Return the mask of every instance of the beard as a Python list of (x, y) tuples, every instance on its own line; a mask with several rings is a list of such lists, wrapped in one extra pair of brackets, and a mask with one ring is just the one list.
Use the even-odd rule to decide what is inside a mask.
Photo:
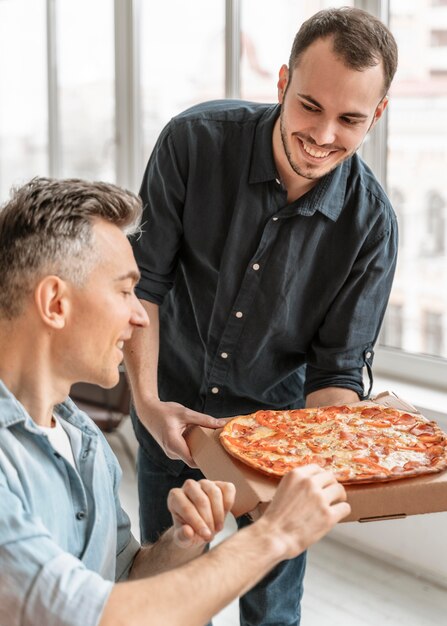
[[(280, 120), (280, 132), (283, 148), (288, 162), (293, 171), (300, 176), (308, 180), (317, 180), (321, 178), (332, 171), (344, 161), (351, 157), (356, 152), (360, 146), (358, 146), (350, 152), (346, 154), (343, 158), (328, 166), (328, 168), (322, 172), (320, 168), (325, 166), (316, 166), (317, 171), (313, 171), (311, 166), (301, 166), (293, 159), (288, 136), (285, 126), (283, 113), (284, 111), (283, 105), (281, 105)], [(292, 136), (300, 137), (311, 145), (316, 145), (314, 141), (311, 138), (300, 133), (293, 133)], [(324, 149), (331, 149), (331, 146), (319, 146)], [(332, 149), (341, 149), (336, 146), (332, 146)]]

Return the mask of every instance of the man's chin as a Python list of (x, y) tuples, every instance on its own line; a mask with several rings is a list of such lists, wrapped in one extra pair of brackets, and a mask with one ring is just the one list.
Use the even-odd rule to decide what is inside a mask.
[(120, 376), (118, 367), (116, 369), (104, 371), (101, 374), (95, 381), (92, 381), (92, 384), (95, 384), (105, 389), (110, 389), (116, 386), (119, 382)]

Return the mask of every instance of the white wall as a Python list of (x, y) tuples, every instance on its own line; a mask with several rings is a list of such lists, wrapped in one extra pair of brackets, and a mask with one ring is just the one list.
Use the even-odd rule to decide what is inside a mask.
[(353, 522), (339, 524), (330, 534), (331, 538), (344, 543), (350, 547), (384, 560), (404, 569), (415, 575), (429, 580), (447, 588), (447, 512), (412, 516), (403, 519), (365, 523)]

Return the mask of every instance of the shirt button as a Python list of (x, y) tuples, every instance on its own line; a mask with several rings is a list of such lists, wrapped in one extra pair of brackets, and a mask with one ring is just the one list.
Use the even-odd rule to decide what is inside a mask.
[(83, 520), (84, 519), (86, 515), (84, 511), (78, 511), (76, 514), (76, 519), (81, 520)]
[(211, 391), (214, 394), (218, 394), (219, 392), (219, 388), (217, 387), (213, 387), (212, 386)]
[(277, 178), (275, 179), (277, 184), (280, 185), (281, 185), (281, 181)]
[(253, 264), (252, 268), (254, 269), (252, 270), (258, 271), (260, 269), (260, 265), (258, 263), (254, 263), (256, 264)]
[(235, 315), (237, 318), (241, 318), (243, 317), (243, 313), (240, 311), (239, 311), (235, 313)]
[(277, 221), (278, 219), (278, 217), (273, 217), (272, 219), (273, 221)]
[(372, 354), (369, 350), (368, 352), (366, 352), (365, 356), (367, 359), (371, 358)]
[(221, 353), (221, 358), (226, 359), (228, 358), (228, 353), (224, 352)]

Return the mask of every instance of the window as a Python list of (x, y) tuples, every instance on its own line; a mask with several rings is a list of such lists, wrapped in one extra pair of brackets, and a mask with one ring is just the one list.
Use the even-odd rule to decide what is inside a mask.
[(380, 339), (381, 343), (394, 348), (401, 348), (403, 341), (403, 309), (402, 305), (390, 302), (388, 306), (387, 313), (381, 332)]
[(399, 228), (399, 246), (401, 250), (405, 244), (405, 237), (404, 233), (405, 227), (405, 221), (404, 217), (405, 211), (405, 198), (403, 194), (400, 189), (394, 187), (388, 190), (389, 197), (396, 214), (398, 222)]
[(140, 69), (141, 91), (141, 106), (143, 133), (143, 160), (146, 161), (162, 128), (172, 116), (193, 105), (202, 101), (225, 97), (224, 62), (225, 40), (225, 0), (195, 0), (189, 3), (182, 0), (171, 0), (167, 2), (141, 2), (140, 35), (141, 46)]
[(58, 0), (56, 4), (57, 78), (57, 91), (59, 123), (58, 136), (60, 161), (57, 174), (62, 177), (74, 177), (115, 181), (115, 90), (113, 2), (109, 0)]
[(441, 256), (445, 253), (446, 222), (447, 208), (444, 200), (438, 191), (429, 191), (428, 195), (427, 210), (427, 247), (428, 253), (434, 256)]
[(276, 85), (278, 78), (278, 73), (281, 66), (288, 63), (290, 52), (295, 35), (303, 21), (319, 10), (325, 8), (339, 6), (351, 6), (355, 3), (351, 1), (309, 0), (299, 2), (292, 0), (242, 0), (241, 31), (241, 97), (248, 100), (269, 102), (276, 101)]
[[(393, 190), (400, 189), (405, 196), (405, 202), (397, 203), (396, 209), (405, 223), (405, 246), (400, 248), (398, 265), (389, 308), (381, 337), (381, 344), (389, 348), (395, 347), (396, 329), (392, 333), (386, 329), (396, 327), (396, 311), (391, 303), (398, 302), (402, 305), (402, 340), (399, 353), (390, 354), (389, 373), (394, 375), (397, 371), (406, 376), (406, 367), (416, 367), (417, 380), (445, 387), (447, 362), (424, 361), (425, 365), (410, 365), (412, 356), (419, 358), (422, 354), (447, 359), (447, 347), (442, 340), (447, 312), (447, 257), (445, 252), (447, 179), (445, 175), (447, 164), (447, 82), (439, 73), (447, 73), (447, 55), (430, 55), (430, 33), (437, 23), (447, 23), (447, 3), (434, 7), (433, 3), (417, 3), (409, 13), (407, 3), (390, 0), (390, 27), (399, 45), (399, 69), (392, 87), (388, 118), (387, 187), (392, 198)], [(379, 358), (380, 366), (387, 370), (387, 360)]]
[(46, 25), (46, 4), (44, 0), (1, 0), (0, 5), (0, 82), (1, 86), (0, 109), (0, 199), (7, 199), (12, 184), (21, 184), (38, 173), (46, 173), (48, 169), (48, 119), (47, 96)]
[[(410, 3), (405, 0), (302, 0), (213, 0), (151, 2), (144, 0), (96, 0), (0, 0), (0, 199), (4, 201), (12, 184), (18, 184), (36, 175), (76, 176), (107, 179), (137, 190), (147, 158), (160, 131), (171, 116), (200, 101), (232, 95), (260, 101), (275, 101), (279, 66), (288, 61), (292, 40), (302, 21), (322, 7), (352, 4), (390, 16), (390, 26), (399, 44), (399, 69), (392, 88), (387, 120), (381, 120), (361, 150), (386, 186), (397, 213), (400, 226), (400, 255), (389, 309), (379, 343), (403, 358), (390, 369), (404, 373), (407, 362), (428, 352), (434, 358), (417, 375), (426, 375), (429, 384), (438, 379), (443, 386), (446, 380), (447, 254), (447, 63), (447, 0)], [(436, 326), (442, 328), (443, 342), (426, 339), (435, 336), (435, 323), (427, 312), (440, 316)], [(430, 367), (442, 360), (442, 371), (436, 379)], [(227, 79), (238, 74), (232, 90)], [(228, 49), (233, 49), (232, 66), (228, 61)]]
[(424, 319), (423, 333), (424, 337), (424, 352), (431, 355), (444, 356), (444, 316), (442, 313), (432, 312), (424, 312)]

